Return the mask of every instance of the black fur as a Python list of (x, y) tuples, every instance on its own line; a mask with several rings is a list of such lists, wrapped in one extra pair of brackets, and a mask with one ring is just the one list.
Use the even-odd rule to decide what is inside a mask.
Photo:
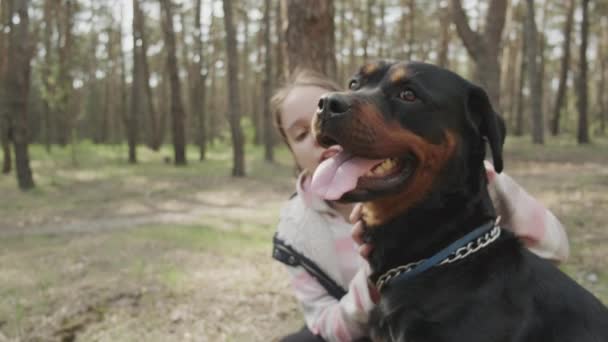
[[(488, 247), (456, 263), (435, 267), (407, 282), (387, 287), (381, 294), (381, 300), (372, 316), (373, 337), (380, 341), (435, 342), (454, 341), (477, 342), (608, 342), (608, 310), (591, 294), (572, 280), (551, 263), (531, 253), (508, 231), (503, 230), (501, 237)], [(455, 153), (445, 165), (430, 192), (419, 202), (393, 220), (370, 230), (367, 237), (375, 247), (370, 259), (373, 271), (372, 282), (391, 268), (431, 256), (449, 244), (496, 216), (487, 189), (487, 182), (483, 161), (488, 141), (497, 171), (502, 171), (502, 147), (505, 135), (504, 122), (493, 110), (485, 91), (453, 73), (428, 64), (412, 63), (405, 65), (409, 71), (408, 87), (413, 87), (421, 102), (413, 104), (405, 104), (393, 100), (394, 94), (400, 90), (385, 76), (402, 64), (383, 62), (374, 75), (355, 75), (355, 85), (349, 96), (373, 101), (387, 119), (397, 118), (402, 127), (432, 142), (441, 142), (441, 131), (458, 132), (458, 145)]]

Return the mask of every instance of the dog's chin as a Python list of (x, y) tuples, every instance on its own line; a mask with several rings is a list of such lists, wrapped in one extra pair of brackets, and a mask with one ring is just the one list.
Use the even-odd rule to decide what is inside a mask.
[(390, 195), (402, 192), (410, 185), (410, 181), (415, 172), (418, 165), (416, 158), (411, 154), (403, 158), (388, 158), (383, 162), (379, 164), (358, 180), (356, 188), (348, 192), (344, 193), (338, 201), (341, 202), (369, 202)]

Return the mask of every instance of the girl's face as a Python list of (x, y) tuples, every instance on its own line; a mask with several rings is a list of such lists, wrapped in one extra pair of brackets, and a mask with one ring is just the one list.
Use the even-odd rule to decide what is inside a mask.
[(297, 164), (302, 169), (306, 169), (313, 172), (320, 163), (329, 156), (325, 149), (318, 144), (311, 134), (311, 124), (312, 118), (316, 111), (320, 96), (330, 91), (319, 87), (313, 86), (301, 86), (293, 89), (285, 99), (281, 108), (281, 122), (289, 145), (292, 151)]

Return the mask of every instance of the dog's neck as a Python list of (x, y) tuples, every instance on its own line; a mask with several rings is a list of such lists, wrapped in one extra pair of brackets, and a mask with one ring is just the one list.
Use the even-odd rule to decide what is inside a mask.
[[(429, 257), (459, 238), (495, 217), (495, 212), (488, 192), (485, 171), (481, 171), (481, 176), (469, 175), (468, 186), (459, 187), (455, 191), (453, 186), (442, 186), (440, 190), (430, 193), (425, 200), (398, 217), (388, 222), (369, 230), (369, 238), (374, 246), (374, 250), (370, 258), (370, 263), (374, 272), (371, 278), (375, 282), (380, 275), (392, 268)], [(477, 179), (476, 183), (471, 183), (471, 179)]]

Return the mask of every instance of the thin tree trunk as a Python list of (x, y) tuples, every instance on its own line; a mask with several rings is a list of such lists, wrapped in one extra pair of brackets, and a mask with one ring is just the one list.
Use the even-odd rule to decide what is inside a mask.
[[(450, 36), (450, 27), (451, 23), (450, 18), (449, 7), (446, 5), (444, 5), (438, 9), (439, 14), (440, 34), (440, 41), (438, 57), (438, 65), (445, 68), (449, 68), (449, 63), (448, 58), (449, 52)], [(444, 4), (444, 1), (439, 3)]]
[(141, 64), (142, 61), (139, 57), (140, 51), (142, 44), (141, 38), (139, 32), (139, 20), (138, 16), (139, 9), (138, 0), (133, 0), (133, 6), (133, 66), (131, 101), (131, 110), (130, 114), (126, 116), (126, 122), (127, 138), (129, 154), (129, 163), (133, 164), (137, 163), (137, 145), (139, 138), (139, 129), (138, 124), (141, 113), (142, 84), (141, 83), (143, 68)]
[(236, 37), (232, 17), (233, 12), (231, 0), (223, 0), (225, 35), (226, 50), (228, 62), (228, 95), (231, 100), (229, 102), (229, 120), (231, 131), (233, 150), (233, 163), (232, 176), (241, 177), (245, 176), (244, 145), (244, 140), (242, 130), (240, 124), (240, 117), (241, 113), (238, 83), (238, 55), (236, 45)]
[(547, 68), (546, 55), (545, 51), (547, 46), (547, 37), (545, 33), (546, 31), (548, 19), (548, 11), (549, 2), (545, 1), (542, 7), (542, 19), (540, 28), (538, 34), (539, 47), (538, 52), (540, 60), (538, 65), (539, 69), (538, 71), (540, 82), (540, 93), (543, 113), (542, 116), (543, 136), (547, 120), (547, 116), (545, 113), (551, 106), (550, 102), (551, 96), (551, 88), (543, 86), (551, 81), (546, 78), (546, 70)]
[[(129, 133), (128, 106), (128, 91), (129, 91), (126, 80), (127, 76), (126, 65), (126, 59), (123, 48), (122, 43), (118, 43), (118, 53), (120, 65), (120, 105), (119, 114), (122, 119), (123, 124), (122, 124), (125, 134), (127, 137), (127, 141), (130, 149), (129, 137)], [(117, 34), (118, 42), (122, 42), (123, 36), (122, 25), (118, 25)], [(123, 22), (123, 12), (124, 8), (121, 2), (120, 11), (120, 22)]]
[(516, 96), (518, 84), (517, 71), (519, 67), (518, 62), (519, 49), (521, 49), (521, 40), (517, 36), (511, 44), (507, 57), (505, 75), (506, 80), (505, 85), (505, 90), (508, 95), (507, 107), (503, 105), (505, 120), (512, 122), (516, 112), (516, 106), (517, 100)]
[(192, 94), (193, 104), (193, 113), (198, 112), (198, 127), (197, 142), (199, 146), (199, 160), (204, 161), (206, 157), (206, 153), (207, 133), (205, 109), (206, 86), (207, 70), (203, 70), (205, 56), (203, 50), (202, 24), (201, 20), (202, 0), (196, 0), (195, 9), (195, 22), (194, 39), (196, 46), (196, 58), (195, 62), (196, 72), (194, 94)]
[(362, 38), (363, 52), (363, 58), (366, 62), (369, 58), (369, 43), (373, 36), (373, 11), (375, 0), (366, 0), (366, 10), (365, 14), (366, 18), (366, 24), (364, 33), (364, 37)]
[(597, 99), (596, 97), (598, 112), (598, 119), (600, 123), (599, 132), (601, 135), (605, 135), (606, 131), (607, 109), (608, 111), (607, 100), (605, 95), (606, 87), (606, 82), (608, 67), (608, 55), (606, 54), (608, 47), (608, 24), (608, 18), (602, 17), (600, 24), (600, 45), (597, 51), (597, 58), (599, 62), (599, 77), (597, 91)]
[(408, 50), (407, 59), (412, 61), (415, 44), (415, 19), (416, 5), (415, 0), (409, 0), (408, 3), (409, 12), (408, 15), (409, 18), (408, 23), (409, 28), (408, 31)]
[(45, 25), (43, 34), (45, 54), (44, 58), (45, 64), (42, 69), (43, 77), (43, 85), (45, 93), (43, 97), (43, 117), (45, 130), (44, 139), (45, 147), (47, 152), (51, 153), (51, 142), (53, 138), (51, 121), (51, 117), (55, 116), (53, 112), (52, 114), (49, 96), (54, 92), (51, 88), (52, 86), (50, 81), (51, 73), (51, 68), (53, 64), (52, 53), (53, 15), (52, 14), (53, 4), (54, 0), (44, 0), (44, 6), (43, 13)]
[[(253, 144), (260, 145), (262, 141), (263, 129), (260, 118), (260, 113), (258, 103), (261, 97), (260, 91), (259, 87), (255, 87), (255, 91), (249, 91), (247, 90), (253, 88), (250, 84), (251, 80), (251, 76), (249, 59), (250, 55), (250, 29), (252, 25), (247, 10), (243, 7), (248, 6), (248, 2), (242, 0), (234, 3), (236, 7), (234, 10), (236, 14), (235, 29), (242, 27), (242, 35), (247, 38), (243, 40), (239, 49), (239, 42), (237, 39), (237, 51), (240, 51), (239, 56), (240, 63), (239, 72), (242, 78), (239, 82), (239, 87), (240, 101), (245, 111), (243, 114), (250, 118), (254, 131)], [(259, 28), (255, 38), (253, 37), (255, 46), (261, 46), (260, 38), (263, 29)], [(256, 65), (262, 66), (261, 61), (257, 60)], [(259, 48), (257, 59), (261, 53)]]
[(526, 34), (527, 48), (527, 54), (528, 72), (531, 86), (530, 97), (531, 101), (532, 133), (532, 141), (536, 144), (544, 144), (544, 125), (542, 105), (541, 80), (537, 61), (538, 41), (537, 29), (535, 21), (535, 10), (533, 0), (527, 0), (527, 14), (526, 18), (527, 26)]
[(31, 189), (35, 186), (30, 165), (28, 147), (29, 142), (28, 123), (28, 97), (30, 82), (30, 62), (33, 52), (33, 45), (30, 41), (29, 28), (29, 18), (28, 14), (29, 0), (22, 0), (11, 5), (11, 18), (19, 18), (19, 20), (11, 19), (8, 46), (7, 74), (4, 82), (6, 99), (5, 104), (10, 113), (12, 140), (14, 149), (16, 173), (19, 188), (24, 191)]
[(264, 92), (263, 101), (264, 105), (263, 116), (264, 138), (265, 154), (265, 160), (268, 162), (274, 162), (273, 145), (273, 131), (271, 115), (270, 102), (271, 92), (272, 86), (271, 82), (273, 77), (271, 57), (271, 45), (270, 36), (271, 22), (270, 18), (271, 10), (271, 0), (265, 0), (264, 17), (264, 29), (265, 63)]
[[(195, 87), (195, 63), (191, 63), (189, 49), (186, 38), (188, 33), (188, 29), (189, 25), (186, 20), (186, 16), (184, 11), (179, 11), (179, 18), (181, 29), (177, 43), (177, 50), (179, 50), (181, 54), (181, 64), (186, 73), (185, 77), (180, 78), (180, 83), (185, 86), (186, 91), (183, 92), (183, 103), (185, 127), (188, 127), (185, 133), (186, 141), (189, 141), (188, 137), (191, 135), (191, 131), (194, 127), (190, 124), (192, 121), (193, 101), (192, 96), (192, 91)], [(180, 60), (178, 59), (178, 65), (180, 64)]]
[[(348, 64), (351, 71), (351, 75), (355, 70), (357, 66), (358, 62), (356, 51), (356, 43), (354, 30), (348, 30), (350, 31), (349, 42), (349, 60)], [(356, 14), (355, 16), (355, 12), (353, 9), (353, 20), (355, 20)], [(348, 80), (349, 79), (345, 79), (345, 84)]]
[(277, 40), (275, 51), (276, 57), (275, 80), (275, 84), (282, 84), (284, 80), (284, 76), (288, 74), (288, 71), (284, 62), (284, 34), (282, 14), (283, 1), (279, 0), (276, 4), (275, 11), (275, 33)]
[(338, 80), (337, 80), (340, 84), (344, 84), (346, 82), (345, 78), (347, 77), (348, 70), (345, 62), (343, 53), (346, 47), (346, 33), (351, 30), (347, 31), (346, 24), (346, 4), (342, 1), (343, 2), (337, 2), (341, 5), (337, 6), (339, 13), (340, 22), (338, 27), (339, 31), (339, 38), (337, 41), (337, 47), (338, 51), (337, 54), (341, 58), (337, 61), (338, 65)]
[(566, 22), (565, 23), (563, 33), (564, 40), (562, 46), (563, 56), (561, 60), (559, 82), (555, 101), (551, 123), (551, 133), (555, 136), (559, 134), (560, 130), (560, 125), (561, 111), (566, 102), (566, 89), (570, 64), (570, 48), (575, 4), (575, 0), (569, 0), (568, 5)]
[(169, 69), (171, 92), (171, 112), (172, 134), (174, 149), (174, 161), (175, 165), (184, 165), (187, 163), (186, 158), (185, 130), (185, 116), (181, 96), (181, 89), (176, 54), (175, 32), (173, 26), (173, 22), (172, 5), (170, 0), (160, 0), (164, 14), (163, 27), (167, 57), (167, 66)]
[[(386, 13), (386, 0), (380, 0), (379, 7), (380, 25), (379, 29), (382, 35), (386, 32), (386, 24), (385, 19)], [(385, 52), (384, 48), (385, 42), (382, 38), (377, 40), (378, 48), (378, 57), (381, 58), (386, 58), (389, 56), (385, 56)]]
[(217, 72), (216, 65), (219, 58), (220, 42), (221, 39), (217, 33), (218, 30), (216, 17), (212, 14), (211, 18), (210, 39), (213, 48), (211, 54), (210, 73), (209, 106), (208, 104), (209, 109), (208, 122), (208, 142), (213, 143), (218, 136), (219, 138), (220, 126), (219, 120), (220, 103), (217, 95), (219, 90), (218, 90), (220, 79)]
[(12, 168), (12, 160), (10, 140), (9, 138), (10, 132), (9, 121), (5, 114), (0, 115), (0, 138), (2, 147), (3, 155), (3, 159), (2, 174), (9, 174)]
[(286, 9), (287, 28), (285, 33), (287, 62), (290, 73), (297, 67), (305, 67), (319, 72), (332, 79), (336, 79), (336, 63), (334, 29), (334, 7), (333, 0), (288, 0), (285, 5)]
[[(252, 120), (254, 127), (254, 133), (253, 142), (256, 146), (264, 144), (264, 126), (262, 117), (264, 114), (262, 113), (264, 104), (264, 81), (263, 77), (265, 76), (265, 70), (255, 70), (253, 77), (256, 80), (262, 79), (262, 87), (254, 87), (250, 86), (250, 89), (253, 88), (250, 92), (252, 96), (250, 96), (252, 101), (250, 105), (252, 116)], [(264, 49), (260, 48), (256, 49), (256, 56), (255, 65), (264, 66), (265, 69), (264, 58), (265, 51), (264, 38), (264, 17), (263, 15), (258, 24), (261, 29), (258, 30), (255, 40), (255, 44), (260, 47), (264, 46)], [(251, 84), (247, 79), (246, 84)], [(242, 89), (239, 91), (247, 91)]]
[(517, 88), (517, 106), (515, 120), (516, 118), (514, 134), (516, 136), (522, 136), (524, 132), (524, 119), (525, 103), (526, 99), (523, 90), (525, 86), (526, 82), (527, 68), (527, 61), (526, 57), (527, 53), (527, 48), (526, 31), (528, 30), (527, 25), (525, 21), (522, 24), (521, 41), (522, 47), (521, 51), (519, 55), (519, 75), (518, 80), (519, 84)]
[(581, 42), (579, 54), (579, 73), (577, 91), (577, 106), (579, 114), (577, 140), (579, 144), (588, 144), (590, 141), (588, 123), (588, 80), (587, 75), (588, 63), (586, 54), (587, 50), (589, 25), (588, 8), (589, 0), (582, 0), (582, 11), (581, 34)]
[(58, 101), (59, 111), (58, 118), (59, 124), (58, 137), (58, 141), (61, 146), (66, 146), (71, 139), (73, 122), (73, 116), (69, 109), (70, 101), (70, 96), (73, 90), (72, 79), (70, 72), (72, 65), (72, 48), (74, 17), (74, 0), (65, 0), (63, 12), (63, 23), (58, 23), (62, 25), (62, 33), (57, 36), (60, 43), (59, 54), (59, 92)]
[[(7, 106), (0, 106), (0, 143), (2, 147), (3, 157), (2, 174), (9, 174), (12, 168), (12, 160), (10, 140), (10, 128), (11, 124), (9, 118), (9, 112)], [(3, 30), (0, 33), (0, 93), (2, 101), (7, 97), (4, 85), (7, 75), (8, 50), (9, 40), (9, 34)], [(9, 27), (11, 20), (11, 9), (8, 1), (5, 0), (0, 3), (0, 21), (3, 27)]]
[(498, 57), (501, 51), (501, 42), (506, 16), (507, 0), (491, 0), (488, 8), (483, 32), (477, 32), (472, 30), (469, 24), (469, 20), (461, 4), (461, 0), (451, 0), (450, 5), (450, 11), (458, 33), (468, 52), (475, 64), (476, 77), (486, 90), (494, 108), (500, 110), (500, 66)]
[(140, 93), (141, 97), (138, 101), (145, 101), (146, 109), (148, 116), (149, 136), (147, 140), (150, 148), (155, 151), (159, 150), (162, 144), (162, 136), (160, 132), (160, 126), (158, 117), (154, 107), (152, 91), (150, 85), (150, 75), (147, 55), (148, 47), (145, 25), (145, 18), (139, 2), (141, 0), (133, 0), (133, 36), (137, 43), (134, 53), (141, 69), (141, 73), (138, 80), (139, 86), (143, 88), (144, 93)]
[[(107, 123), (107, 143), (116, 143), (116, 124), (117, 102), (118, 96), (120, 93), (120, 88), (116, 86), (117, 74), (117, 68), (118, 64), (115, 62), (108, 68), (105, 81), (106, 107), (106, 111), (105, 115)], [(109, 38), (106, 45), (108, 54), (108, 58), (112, 61), (118, 61), (116, 50), (116, 46), (121, 43), (122, 40), (117, 36), (117, 32), (114, 28), (116, 24), (115, 20), (113, 18), (106, 30)]]

